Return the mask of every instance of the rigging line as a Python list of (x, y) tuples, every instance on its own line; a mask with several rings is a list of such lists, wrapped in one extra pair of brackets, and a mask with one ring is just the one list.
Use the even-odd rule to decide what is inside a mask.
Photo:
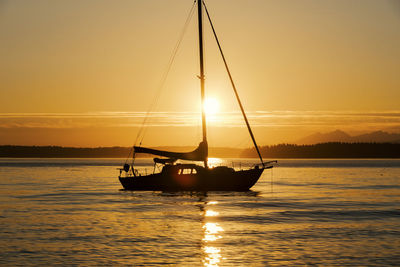
[(147, 112), (142, 124), (139, 132), (135, 141), (135, 146), (140, 137), (141, 137), (140, 144), (141, 145), (148, 127), (149, 126), (146, 126), (147, 121), (149, 120), (150, 114), (154, 110), (157, 105), (162, 90), (164, 86), (169, 73), (178, 50), (185, 34), (189, 23), (193, 15), (194, 11), (195, 3), (193, 3), (192, 7), (185, 22), (183, 29), (177, 42), (175, 46), (172, 54), (169, 61), (165, 72), (161, 80), (160, 85), (155, 96), (154, 100), (152, 104)]
[(130, 158), (130, 156), (133, 152), (133, 147), (131, 147), (129, 151), (129, 153), (125, 161), (125, 164), (127, 164), (127, 163)]
[(166, 69), (163, 75), (152, 104), (146, 113), (136, 138), (136, 139), (134, 144), (135, 146), (140, 138), (140, 142), (139, 145), (141, 145), (148, 127), (146, 124), (149, 119), (150, 115), (154, 110), (157, 105), (162, 89), (163, 89), (169, 73), (182, 41), (184, 36), (186, 32), (191, 19), (194, 13), (196, 0), (193, 4), (186, 19), (185, 23), (178, 40), (174, 48)]
[(215, 30), (212, 22), (207, 8), (204, 1), (200, 0), (202, 1), (209, 21), (220, 52), (231, 83), (233, 89), (237, 100), (239, 105), (246, 124), (250, 135), (259, 157), (263, 166), (264, 166), (263, 160), (257, 144), (254, 136), (249, 123), (243, 107), (241, 102), (235, 85), (224, 55), (219, 41)]

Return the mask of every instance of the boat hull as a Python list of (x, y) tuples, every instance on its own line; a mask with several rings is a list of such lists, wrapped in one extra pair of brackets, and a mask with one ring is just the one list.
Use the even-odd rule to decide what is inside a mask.
[(211, 169), (197, 169), (197, 173), (181, 174), (175, 171), (163, 171), (160, 173), (141, 176), (118, 177), (124, 189), (138, 191), (248, 191), (259, 179), (264, 169), (262, 168), (254, 168), (247, 170), (234, 171), (232, 168), (218, 168)]

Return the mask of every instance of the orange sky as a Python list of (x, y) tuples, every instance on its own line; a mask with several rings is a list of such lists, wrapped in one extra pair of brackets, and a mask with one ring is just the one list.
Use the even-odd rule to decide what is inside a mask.
[[(135, 141), (138, 126), (152, 103), (171, 54), (192, 4), (193, 0), (75, 1), (3, 1), (0, 5), (0, 144), (21, 144), (89, 146), (130, 145)], [(322, 1), (208, 0), (207, 3), (242, 100), (260, 144), (294, 141), (309, 133), (339, 129), (355, 132), (382, 130), (399, 132), (400, 110), (400, 7), (399, 1), (370, 0)], [(148, 145), (196, 145), (199, 139), (198, 119), (194, 115), (199, 109), (199, 101), (196, 22), (193, 18), (162, 91), (155, 111), (163, 112), (162, 119), (154, 115), (144, 140)], [(239, 117), (228, 115), (239, 111), (207, 24), (205, 28), (206, 42), (206, 93), (219, 99), (224, 118), (210, 123), (210, 145), (250, 146)]]

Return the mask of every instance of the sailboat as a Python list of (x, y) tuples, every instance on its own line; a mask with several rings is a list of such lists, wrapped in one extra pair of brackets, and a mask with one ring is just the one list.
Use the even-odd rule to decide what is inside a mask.
[[(264, 162), (244, 110), (230, 72), (209, 14), (206, 6), (203, 0), (197, 0), (198, 27), (199, 43), (199, 58), (200, 72), (199, 77), (200, 81), (202, 116), (202, 140), (196, 149), (190, 152), (186, 152), (180, 153), (160, 150), (138, 146), (133, 146), (133, 160), (131, 165), (126, 163), (120, 170), (119, 179), (124, 189), (129, 190), (164, 191), (248, 191), (259, 179), (264, 170), (272, 168), (277, 161), (272, 161)], [(229, 77), (237, 100), (255, 148), (260, 159), (260, 163), (253, 166), (251, 168), (239, 170), (226, 166), (208, 167), (208, 145), (207, 138), (206, 117), (204, 105), (205, 97), (205, 81), (203, 55), (203, 9), (205, 10)], [(161, 171), (156, 173), (142, 175), (134, 165), (135, 154), (144, 153), (162, 157), (163, 158), (154, 158), (154, 163), (163, 165)], [(203, 162), (204, 166), (194, 163), (176, 163), (178, 160), (197, 162)]]

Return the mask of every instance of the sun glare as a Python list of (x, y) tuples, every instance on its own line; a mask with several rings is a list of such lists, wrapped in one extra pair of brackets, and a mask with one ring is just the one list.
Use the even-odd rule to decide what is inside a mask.
[(214, 115), (219, 112), (219, 108), (220, 106), (219, 101), (215, 98), (206, 98), (204, 104), (204, 109), (206, 114), (209, 115)]

